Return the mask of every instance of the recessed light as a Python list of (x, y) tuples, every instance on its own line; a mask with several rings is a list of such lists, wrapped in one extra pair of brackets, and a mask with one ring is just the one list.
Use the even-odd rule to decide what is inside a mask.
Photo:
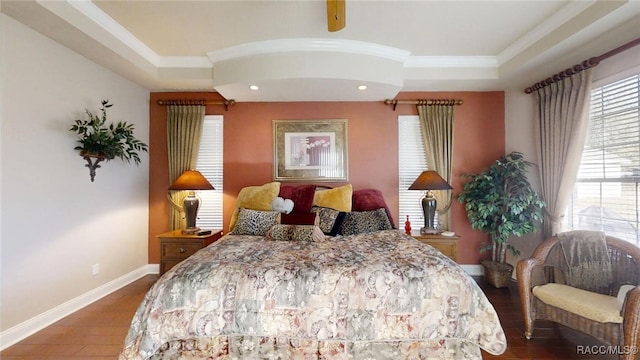
[(366, 90), (367, 88), (367, 86), (363, 84), (364, 85), (358, 85), (358, 90)]
[(250, 89), (255, 91), (259, 90), (259, 86), (255, 85), (250, 85), (249, 87)]

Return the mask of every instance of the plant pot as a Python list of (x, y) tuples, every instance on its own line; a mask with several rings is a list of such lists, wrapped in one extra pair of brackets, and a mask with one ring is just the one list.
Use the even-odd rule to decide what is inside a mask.
[(506, 263), (496, 262), (486, 260), (481, 263), (484, 269), (484, 277), (487, 282), (491, 285), (497, 288), (502, 288), (507, 287), (511, 280), (514, 267), (510, 264)]

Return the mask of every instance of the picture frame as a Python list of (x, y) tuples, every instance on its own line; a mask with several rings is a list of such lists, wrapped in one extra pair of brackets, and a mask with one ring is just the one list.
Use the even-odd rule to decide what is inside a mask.
[(273, 168), (273, 175), (274, 181), (302, 181), (333, 182), (348, 181), (348, 172), (347, 119), (324, 119), (320, 120), (273, 120), (273, 149), (274, 153)]

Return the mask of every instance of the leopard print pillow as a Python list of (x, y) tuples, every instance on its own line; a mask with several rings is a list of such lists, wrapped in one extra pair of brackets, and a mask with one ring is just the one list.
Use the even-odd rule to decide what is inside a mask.
[(325, 235), (319, 227), (314, 225), (295, 225), (277, 224), (270, 228), (266, 236), (267, 240), (278, 241), (308, 241), (317, 242), (325, 240)]
[(340, 229), (340, 233), (343, 235), (350, 235), (370, 232), (382, 230), (389, 230), (393, 228), (390, 222), (385, 209), (380, 207), (379, 209), (370, 211), (354, 211), (347, 213)]
[(263, 211), (241, 208), (239, 211), (236, 224), (231, 234), (240, 235), (250, 235), (265, 236), (268, 231), (271, 227), (279, 222), (280, 211)]
[(311, 212), (317, 213), (319, 220), (319, 226), (322, 231), (326, 234), (332, 236), (337, 235), (341, 225), (346, 213), (335, 209), (316, 206), (312, 206)]

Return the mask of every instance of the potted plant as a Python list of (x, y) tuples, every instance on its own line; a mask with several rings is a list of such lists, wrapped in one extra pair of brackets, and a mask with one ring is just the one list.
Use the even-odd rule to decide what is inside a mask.
[(485, 278), (489, 283), (498, 288), (508, 286), (514, 266), (505, 262), (507, 249), (515, 255), (519, 255), (519, 251), (508, 241), (510, 236), (522, 236), (534, 231), (542, 221), (543, 217), (542, 210), (545, 204), (538, 193), (533, 190), (526, 176), (531, 163), (525, 160), (520, 152), (512, 152), (497, 160), (490, 166), (478, 174), (466, 174), (462, 176), (469, 180), (463, 185), (463, 190), (458, 196), (458, 200), (463, 203), (469, 220), (473, 228), (487, 233), (492, 240), (480, 248), (481, 252), (491, 251), (491, 258), (482, 262), (485, 272)]
[(148, 152), (148, 147), (146, 144), (134, 137), (134, 125), (122, 122), (106, 124), (107, 118), (107, 109), (114, 105), (109, 103), (109, 100), (102, 100), (101, 115), (96, 115), (85, 109), (88, 120), (75, 120), (75, 124), (69, 130), (75, 133), (79, 136), (78, 143), (80, 144), (73, 149), (80, 151), (80, 155), (89, 163), (86, 166), (90, 168), (91, 181), (94, 181), (95, 173), (95, 169), (100, 167), (99, 163), (104, 160), (108, 161), (117, 157), (128, 162), (132, 160), (138, 165), (141, 161), (138, 151)]

